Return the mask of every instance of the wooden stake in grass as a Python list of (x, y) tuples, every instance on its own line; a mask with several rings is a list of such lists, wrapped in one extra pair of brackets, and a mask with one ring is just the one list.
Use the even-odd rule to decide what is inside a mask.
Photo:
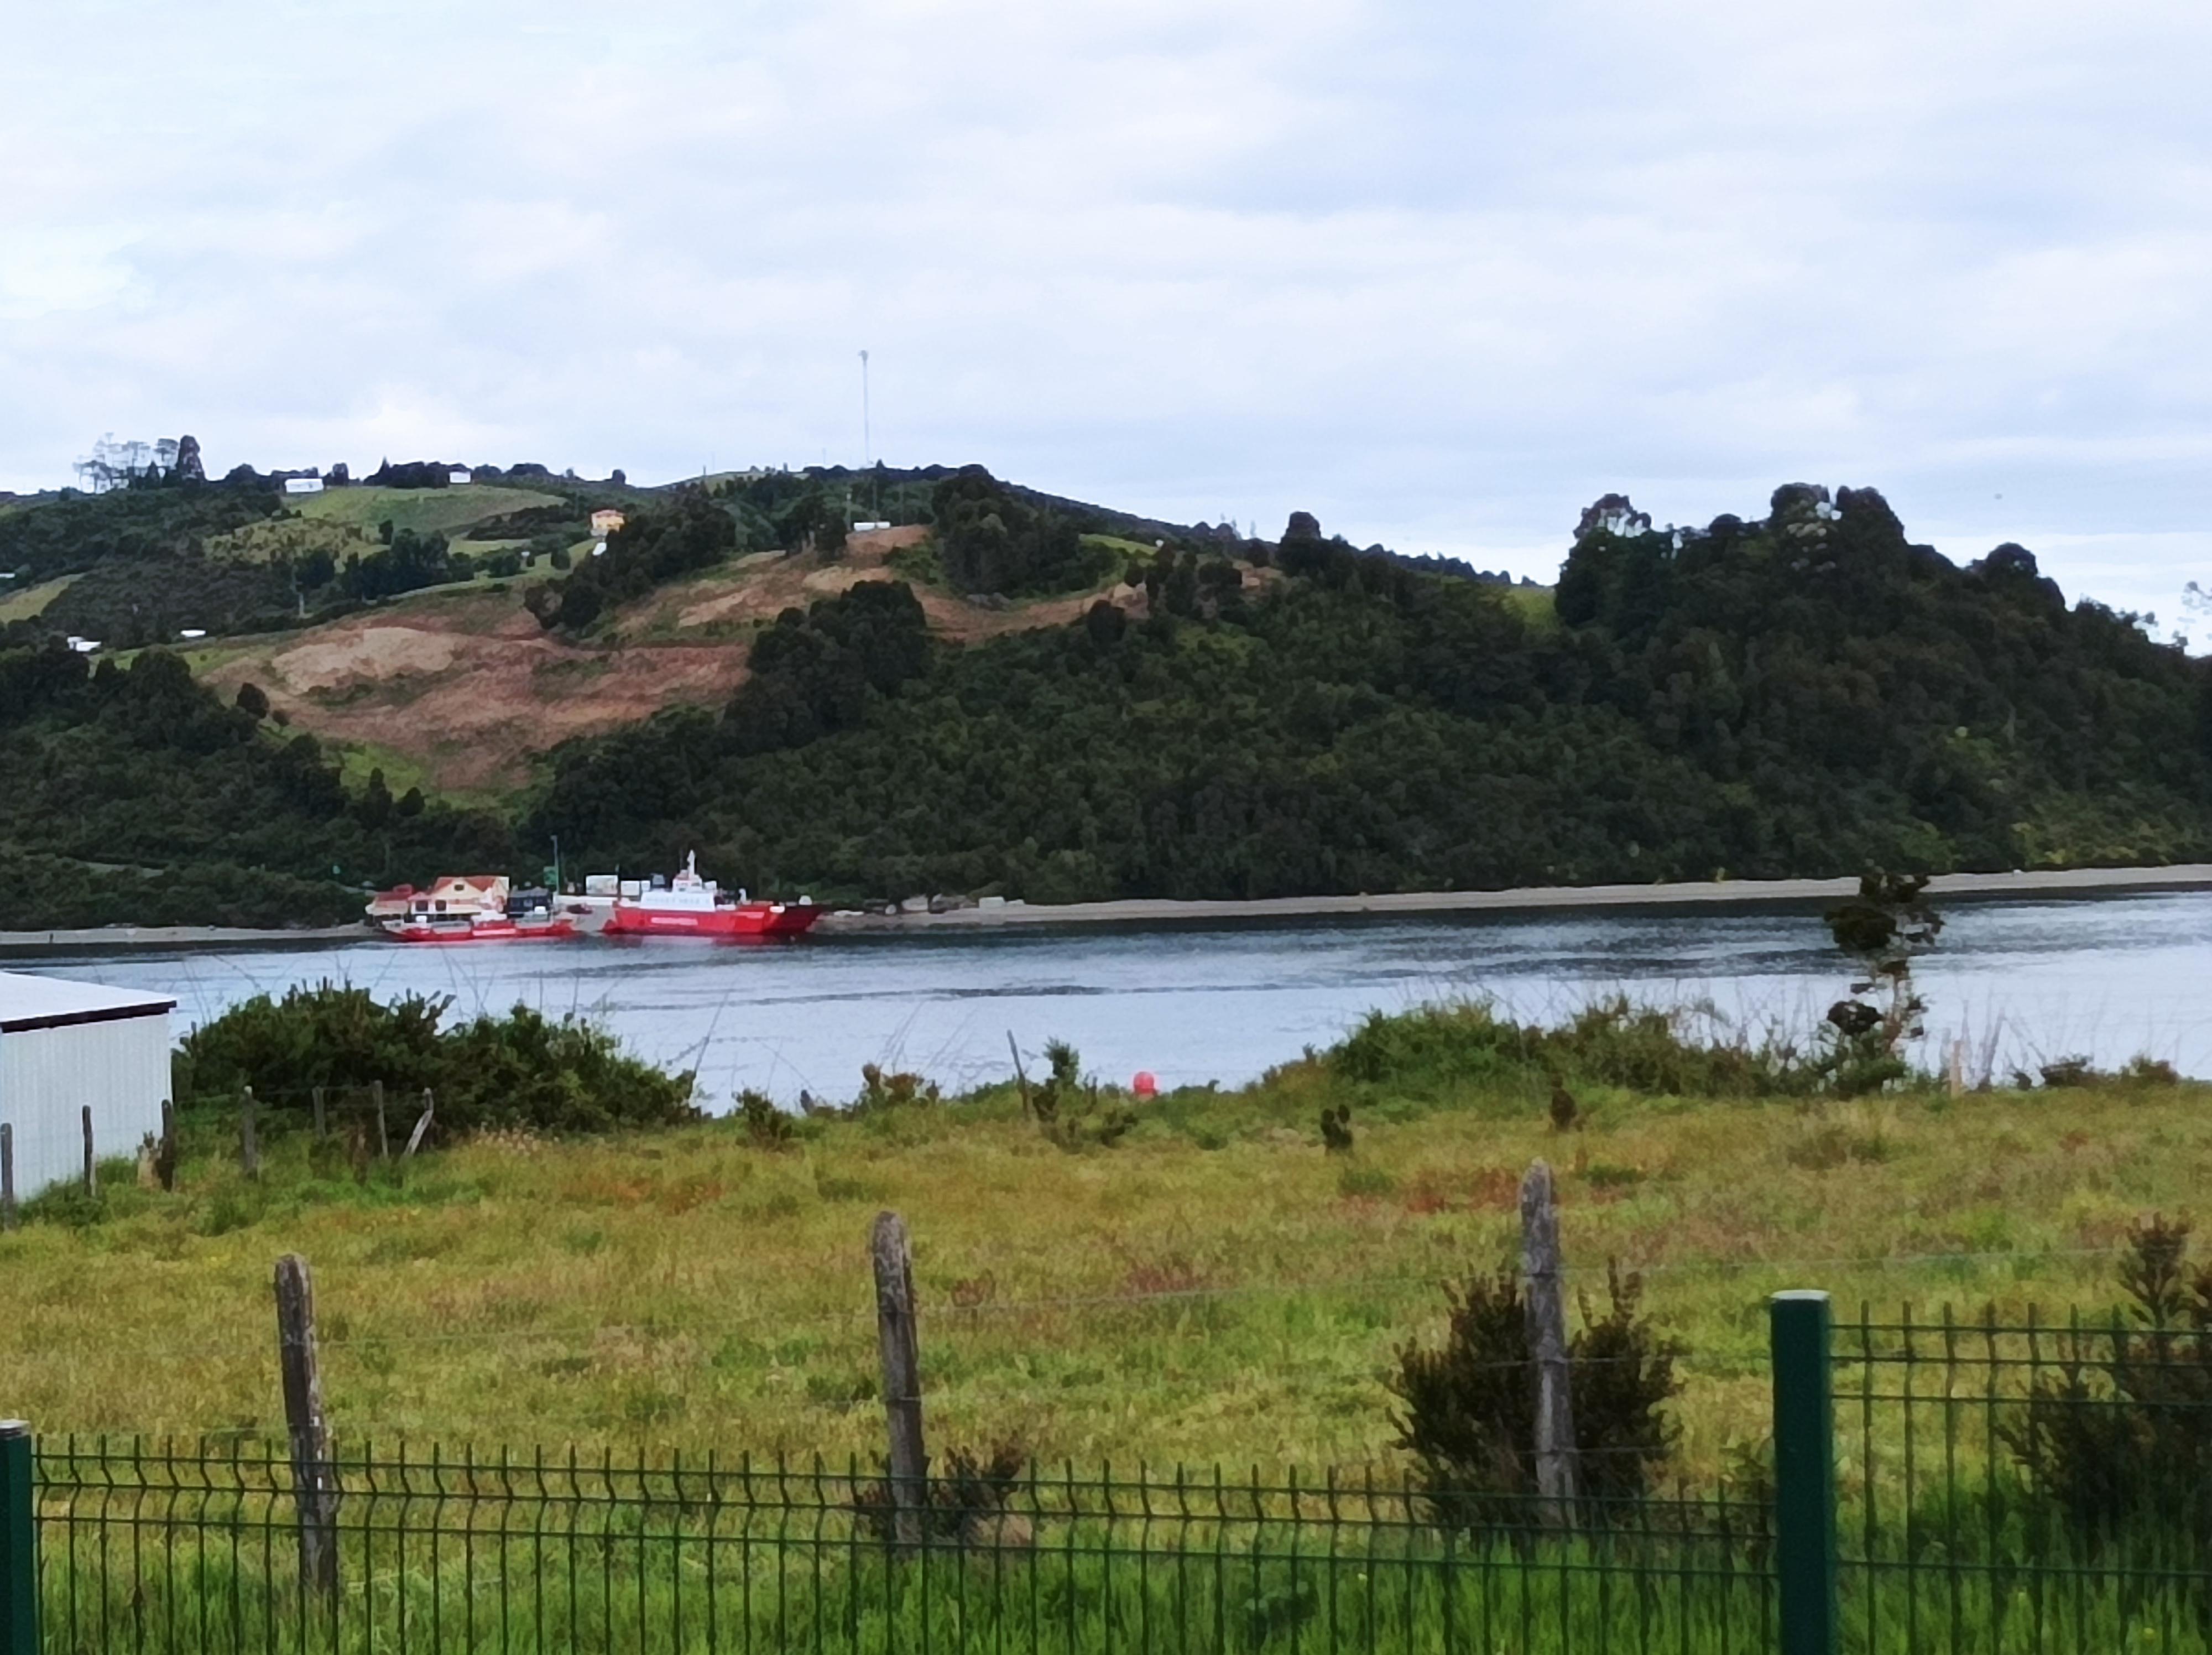
[(1009, 1029), (1007, 1037), (1025, 1118), (1032, 1113), (1030, 1090), (1013, 1032)]
[(11, 1124), (0, 1123), (0, 1231), (13, 1232), (17, 1223), (14, 1159), (14, 1130)]
[(252, 1086), (242, 1087), (240, 1124), (241, 1168), (246, 1179), (258, 1181), (260, 1175), (260, 1160), (255, 1100)]
[(319, 1086), (312, 1088), (312, 1103), (313, 1130), (316, 1140), (319, 1141), (328, 1138), (325, 1088)]
[(172, 1100), (164, 1099), (161, 1107), (161, 1132), (155, 1162), (155, 1169), (158, 1183), (164, 1192), (173, 1193), (179, 1156), (179, 1148), (174, 1106)]
[(82, 1177), (83, 1191), (88, 1199), (95, 1199), (98, 1192), (93, 1112), (89, 1104), (82, 1108)]
[(282, 1256), (276, 1268), (275, 1286), (282, 1377), (297, 1518), (301, 1577), (303, 1589), (335, 1601), (339, 1589), (337, 1518), (339, 1488), (319, 1379), (311, 1272), (306, 1260), (296, 1254)]
[(372, 1083), (372, 1095), (377, 1126), (380, 1159), (390, 1159), (390, 1141), (386, 1111), (383, 1084), (380, 1080)]
[(1547, 1527), (1570, 1527), (1576, 1494), (1575, 1453), (1558, 1214), (1551, 1169), (1540, 1159), (1529, 1166), (1519, 1190), (1529, 1348), (1538, 1380), (1534, 1452), (1540, 1519)]
[(927, 1492), (917, 1329), (913, 1297), (910, 1245), (903, 1219), (887, 1210), (878, 1214), (871, 1232), (871, 1256), (875, 1281), (884, 1397), (889, 1438), (888, 1476), (896, 1542), (902, 1549), (919, 1547), (922, 1538), (922, 1512)]
[(403, 1153), (403, 1159), (411, 1159), (422, 1144), (433, 1122), (434, 1111), (434, 1094), (431, 1089), (426, 1087), (422, 1093), (422, 1112), (408, 1140)]

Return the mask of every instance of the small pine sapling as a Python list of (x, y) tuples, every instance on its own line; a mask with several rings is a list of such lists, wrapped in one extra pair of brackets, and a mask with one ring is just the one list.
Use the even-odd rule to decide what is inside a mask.
[(1846, 1096), (1879, 1090), (1907, 1074), (1900, 1047), (1923, 1034), (1925, 1005), (1911, 977), (1913, 959), (1933, 946), (1944, 922), (1923, 897), (1929, 876), (1893, 874), (1875, 869), (1863, 876), (1856, 897), (1826, 911), (1823, 917), (1838, 947), (1860, 964), (1863, 976), (1850, 984), (1850, 996), (1831, 1006), (1825, 1019), (1832, 1031), (1830, 1048), (1819, 1064), (1835, 1092)]

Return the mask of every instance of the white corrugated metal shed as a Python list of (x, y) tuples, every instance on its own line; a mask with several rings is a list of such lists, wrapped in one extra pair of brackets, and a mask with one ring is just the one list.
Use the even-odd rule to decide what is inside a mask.
[(158, 1133), (170, 1085), (169, 1014), (176, 1002), (169, 997), (23, 973), (0, 971), (0, 1122), (11, 1128), (15, 1184), (21, 1199), (82, 1171), (83, 1110), (92, 1110), (96, 1153), (102, 1158), (131, 1154), (147, 1133)]

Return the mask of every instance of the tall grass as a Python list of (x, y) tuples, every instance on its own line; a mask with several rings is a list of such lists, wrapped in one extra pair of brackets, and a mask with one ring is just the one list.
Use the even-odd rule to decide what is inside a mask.
[[(1382, 1022), (1249, 1088), (1124, 1100), (1136, 1121), (1114, 1144), (1061, 1147), (1026, 1118), (1012, 1085), (834, 1120), (797, 1119), (787, 1140), (760, 1141), (736, 1120), (558, 1142), (510, 1132), (369, 1171), (365, 1181), (272, 1111), (264, 1117), (264, 1177), (242, 1177), (234, 1117), (194, 1117), (177, 1193), (139, 1189), (127, 1164), (104, 1168), (98, 1202), (58, 1192), (0, 1247), (0, 1409), (49, 1429), (264, 1432), (279, 1423), (269, 1275), (278, 1254), (299, 1250), (315, 1266), (331, 1407), (342, 1433), (869, 1454), (881, 1433), (865, 1231), (877, 1208), (901, 1209), (915, 1235), (929, 1420), (939, 1445), (991, 1443), (1014, 1431), (1048, 1457), (1334, 1463), (1397, 1472), (1384, 1378), (1396, 1347), (1441, 1324), (1444, 1283), (1515, 1256), (1518, 1178), (1539, 1155), (1556, 1168), (1572, 1285), (1601, 1285), (1608, 1258), (1640, 1269), (1660, 1328), (1685, 1345), (1682, 1464), (1713, 1471), (1764, 1428), (1763, 1295), (1778, 1287), (1826, 1287), (1844, 1305), (1994, 1301), (2005, 1314), (2107, 1305), (2112, 1252), (2143, 1212), (2196, 1213), (2212, 1165), (2212, 1089), (2149, 1080), (1950, 1098), (1934, 1088), (1847, 1104), (1757, 1090), (1758, 1050), (1701, 1052), (1643, 1013), (1598, 1007), (1583, 1024), (1538, 1037), (1460, 1007)], [(1575, 1129), (1553, 1131), (1546, 1102), (1555, 1071), (1579, 1104)], [(1350, 1105), (1351, 1153), (1324, 1150), (1319, 1116)]]

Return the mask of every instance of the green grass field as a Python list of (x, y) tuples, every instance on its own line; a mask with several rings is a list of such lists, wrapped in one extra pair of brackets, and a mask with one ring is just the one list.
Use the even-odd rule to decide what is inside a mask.
[(1548, 587), (1529, 587), (1514, 586), (1499, 588), (1505, 603), (1531, 625), (1542, 630), (1550, 630), (1557, 626), (1554, 589)]
[(287, 502), (304, 519), (362, 527), (373, 532), (383, 520), (423, 534), (440, 531), (449, 535), (485, 518), (529, 508), (559, 503), (556, 496), (539, 491), (485, 484), (433, 490), (402, 490), (354, 485)]
[(30, 619), (39, 615), (80, 577), (76, 575), (69, 575), (17, 589), (13, 581), (0, 589), (0, 624)]
[(942, 1442), (980, 1444), (1014, 1433), (1050, 1459), (1396, 1467), (1385, 1376), (1398, 1344), (1439, 1328), (1443, 1284), (1511, 1256), (1518, 1177), (1540, 1155), (1559, 1167), (1567, 1251), (1578, 1288), (1600, 1287), (1608, 1258), (1644, 1270), (1650, 1310), (1686, 1346), (1682, 1465), (1712, 1469), (1759, 1433), (1766, 1402), (1764, 1298), (1779, 1287), (1826, 1287), (1844, 1307), (2107, 1306), (2117, 1244), (2143, 1213), (2193, 1214), (2212, 1170), (2212, 1091), (2195, 1084), (1903, 1097), (1867, 1104), (1694, 1101), (1583, 1086), (1587, 1124), (1563, 1135), (1546, 1126), (1541, 1081), (1458, 1085), (1425, 1095), (1358, 1091), (1353, 1153), (1324, 1153), (1315, 1122), (1343, 1085), (1310, 1062), (1243, 1093), (1184, 1092), (1147, 1104), (1118, 1146), (1070, 1153), (1047, 1141), (1004, 1087), (965, 1101), (804, 1125), (789, 1147), (757, 1148), (729, 1121), (606, 1142), (477, 1141), (356, 1183), (310, 1172), (305, 1138), (272, 1127), (268, 1176), (249, 1186), (228, 1158), (229, 1123), (206, 1122), (177, 1196), (140, 1190), (118, 1165), (95, 1216), (64, 1202), (0, 1243), (0, 1401), (47, 1428), (266, 1432), (281, 1418), (271, 1362), (269, 1274), (278, 1254), (298, 1250), (317, 1268), (332, 1411), (349, 1430), (495, 1442), (670, 1443), (837, 1456), (870, 1451), (881, 1432), (864, 1233), (879, 1207), (902, 1211), (915, 1232), (929, 1404)]

